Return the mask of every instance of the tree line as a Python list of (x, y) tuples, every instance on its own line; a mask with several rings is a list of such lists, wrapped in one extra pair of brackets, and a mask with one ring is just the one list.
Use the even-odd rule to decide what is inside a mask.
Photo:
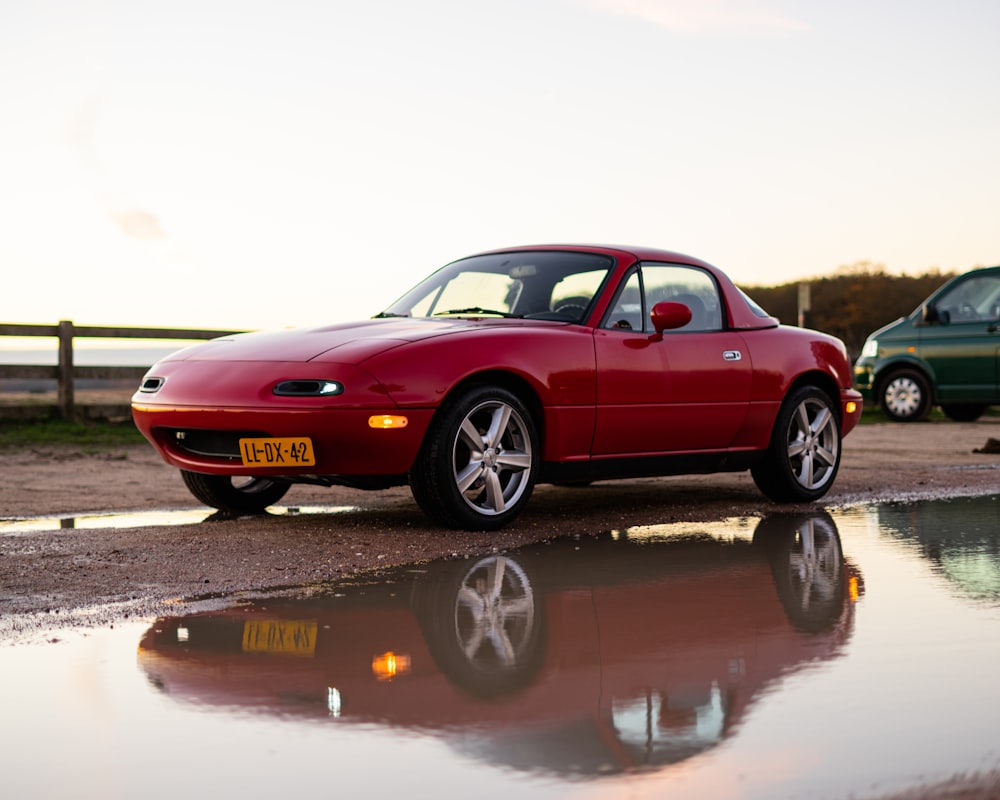
[(799, 283), (810, 283), (810, 310), (804, 312), (803, 326), (832, 334), (845, 342), (852, 362), (858, 357), (867, 336), (880, 327), (912, 312), (931, 293), (956, 274), (935, 269), (916, 275), (897, 275), (887, 273), (883, 265), (864, 261), (838, 268), (837, 274), (772, 286), (739, 286), (769, 313), (789, 325), (798, 325)]

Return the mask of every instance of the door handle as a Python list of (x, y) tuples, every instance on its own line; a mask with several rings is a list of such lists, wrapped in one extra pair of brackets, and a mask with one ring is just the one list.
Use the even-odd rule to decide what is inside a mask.
[(740, 361), (742, 357), (741, 351), (735, 350), (723, 350), (723, 356), (724, 360), (729, 361)]

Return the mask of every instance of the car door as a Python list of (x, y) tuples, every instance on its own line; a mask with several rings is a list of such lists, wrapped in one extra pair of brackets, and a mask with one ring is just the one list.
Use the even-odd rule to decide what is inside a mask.
[(972, 275), (968, 279), (955, 284), (933, 302), (933, 323), (920, 327), (921, 356), (932, 367), (939, 402), (997, 402), (1000, 397), (998, 390), (1000, 349), (1000, 271)]
[[(718, 290), (708, 272), (688, 266), (644, 263), (627, 276), (608, 314), (595, 332), (597, 376), (597, 403), (595, 436), (592, 452), (595, 457), (667, 454), (729, 447), (747, 415), (753, 369), (741, 334), (724, 329), (724, 315)], [(683, 302), (694, 310), (691, 322), (682, 328), (657, 334), (652, 328), (649, 311), (660, 300)]]

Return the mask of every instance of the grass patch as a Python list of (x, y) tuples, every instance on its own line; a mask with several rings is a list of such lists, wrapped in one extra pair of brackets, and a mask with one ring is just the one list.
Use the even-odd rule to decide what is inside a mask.
[(50, 446), (72, 446), (87, 452), (98, 452), (123, 446), (145, 442), (144, 438), (131, 421), (120, 422), (98, 421), (69, 422), (61, 420), (0, 420), (0, 450), (25, 449)]

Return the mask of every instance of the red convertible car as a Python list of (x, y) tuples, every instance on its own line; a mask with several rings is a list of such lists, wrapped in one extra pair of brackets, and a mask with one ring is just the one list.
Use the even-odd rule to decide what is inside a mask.
[(475, 530), (498, 529), (520, 514), (538, 482), (575, 483), (626, 477), (750, 470), (756, 485), (774, 501), (813, 501), (829, 491), (839, 467), (842, 437), (859, 421), (861, 404), (843, 342), (822, 333), (785, 326), (759, 308), (718, 269), (690, 256), (646, 248), (549, 245), (486, 252), (445, 265), (372, 319), (317, 328), (227, 336), (182, 350), (151, 367), (132, 399), (134, 421), (199, 500), (214, 508), (241, 513), (259, 512), (278, 501), (294, 482), (376, 489), (408, 484), (418, 505), (440, 525)]

